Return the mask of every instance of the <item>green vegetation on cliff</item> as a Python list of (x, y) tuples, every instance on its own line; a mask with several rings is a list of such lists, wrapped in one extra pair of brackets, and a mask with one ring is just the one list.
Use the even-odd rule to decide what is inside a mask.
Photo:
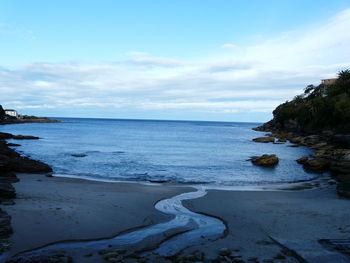
[(310, 85), (306, 87), (303, 94), (295, 97), (292, 101), (288, 101), (278, 106), (273, 112), (274, 117), (273, 120), (264, 125), (272, 127), (276, 129), (286, 130), (310, 133), (318, 132), (326, 129), (344, 133), (350, 133), (350, 70), (345, 70), (338, 73), (338, 77), (334, 84), (329, 85), (321, 84), (317, 86)]

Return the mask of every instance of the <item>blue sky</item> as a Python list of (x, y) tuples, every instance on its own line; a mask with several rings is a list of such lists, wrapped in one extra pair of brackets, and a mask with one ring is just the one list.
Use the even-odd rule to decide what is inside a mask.
[(346, 0), (301, 1), (297, 0), (273, 1), (261, 0), (247, 1), (211, 0), (137, 1), (75, 0), (29, 1), (1, 0), (0, 5), (0, 101), (6, 108), (15, 108), (24, 114), (55, 116), (213, 120), (236, 121), (268, 121), (274, 107), (300, 93), (308, 83), (318, 84), (319, 79), (334, 76), (337, 71), (350, 67), (350, 33), (350, 2)]

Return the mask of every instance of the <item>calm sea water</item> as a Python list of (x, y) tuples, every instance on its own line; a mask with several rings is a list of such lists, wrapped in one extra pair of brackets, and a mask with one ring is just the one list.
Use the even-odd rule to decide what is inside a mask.
[[(61, 118), (62, 123), (41, 123), (9, 125), (0, 126), (0, 131), (19, 134), (40, 136), (41, 140), (28, 140), (20, 141), (21, 146), (16, 149), (23, 154), (47, 163), (52, 166), (56, 174), (82, 176), (100, 179), (144, 180), (165, 180), (188, 183), (193, 182), (200, 182), (220, 184), (235, 184), (281, 182), (311, 179), (317, 175), (304, 172), (302, 167), (295, 162), (296, 159), (311, 154), (310, 150), (304, 147), (295, 148), (287, 147), (288, 144), (264, 144), (251, 142), (252, 138), (265, 135), (250, 129), (259, 125), (258, 123), (212, 122), (188, 121), (163, 121), (141, 120), (97, 119)], [(246, 160), (252, 156), (264, 154), (277, 154), (280, 158), (280, 164), (274, 169), (255, 166)], [(71, 154), (85, 154), (86, 157), (75, 157)]]

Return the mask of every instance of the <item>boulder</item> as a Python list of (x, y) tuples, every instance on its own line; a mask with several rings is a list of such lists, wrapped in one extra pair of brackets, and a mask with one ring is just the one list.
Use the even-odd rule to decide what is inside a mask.
[(271, 143), (275, 142), (275, 138), (273, 137), (257, 137), (259, 138), (254, 138), (253, 141), (255, 142), (264, 143), (268, 143), (273, 142)]
[(332, 155), (331, 158), (330, 156), (331, 160), (330, 170), (336, 174), (350, 174), (350, 150), (348, 149), (336, 149), (338, 150), (334, 150)]
[(265, 154), (259, 157), (255, 157), (251, 158), (252, 163), (256, 165), (267, 167), (272, 167), (276, 166), (279, 162), (279, 158), (275, 155), (273, 154), (271, 155)]
[(219, 253), (220, 256), (229, 256), (233, 253), (232, 252), (230, 249), (226, 248), (221, 248), (218, 253)]
[(10, 163), (11, 163), (12, 170), (15, 172), (24, 173), (48, 173), (52, 172), (52, 168), (48, 165), (39, 161), (33, 160), (26, 157), (16, 157), (11, 159)]
[(289, 141), (292, 143), (296, 144), (300, 144), (304, 142), (304, 138), (302, 137), (292, 137), (288, 139), (290, 140)]
[(318, 143), (310, 146), (311, 149), (315, 149), (315, 150), (327, 148), (326, 147), (329, 145), (325, 142), (320, 142), (322, 143)]
[(321, 159), (321, 158), (319, 159), (315, 159), (307, 160), (307, 161), (303, 163), (303, 167), (307, 170), (314, 172), (322, 172), (326, 171), (329, 167), (330, 165), (330, 161), (326, 159)]
[(0, 239), (8, 237), (12, 232), (11, 223), (11, 217), (5, 212), (1, 209), (0, 210)]
[(345, 147), (350, 147), (350, 135), (342, 135), (338, 134), (331, 137), (331, 142), (338, 145)]
[(84, 154), (71, 154), (71, 156), (76, 157), (85, 157), (88, 155)]
[(285, 138), (279, 138), (277, 142), (287, 142), (287, 139)]
[(296, 162), (300, 164), (303, 164), (307, 162), (308, 161), (308, 157), (303, 157), (296, 160)]
[(3, 173), (8, 172), (10, 168), (9, 166), (10, 164), (10, 158), (8, 156), (0, 154), (0, 176)]
[(339, 174), (335, 177), (337, 181), (342, 182), (350, 183), (350, 174)]
[(350, 183), (344, 182), (339, 182), (336, 189), (337, 189), (337, 192), (339, 196), (347, 198), (350, 198)]
[(13, 187), (11, 183), (0, 183), (0, 198), (14, 198), (16, 196), (16, 192), (14, 187)]
[(320, 141), (320, 136), (318, 135), (310, 135), (303, 138), (304, 143), (306, 143), (308, 145), (314, 145), (319, 143)]

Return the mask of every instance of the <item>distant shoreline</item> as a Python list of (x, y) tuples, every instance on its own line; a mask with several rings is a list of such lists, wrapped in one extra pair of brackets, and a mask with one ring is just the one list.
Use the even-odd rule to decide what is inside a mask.
[(62, 122), (62, 121), (46, 118), (42, 117), (44, 118), (23, 119), (13, 119), (0, 121), (0, 125), (13, 124), (31, 123), (57, 123)]

